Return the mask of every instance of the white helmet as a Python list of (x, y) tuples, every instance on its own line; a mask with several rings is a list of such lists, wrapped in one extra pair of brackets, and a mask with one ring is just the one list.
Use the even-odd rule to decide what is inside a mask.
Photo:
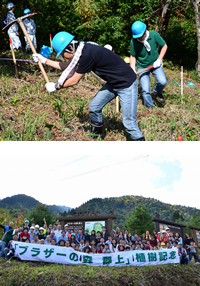
[(9, 2), (6, 7), (7, 7), (8, 11), (9, 10), (13, 7), (14, 7), (14, 4), (11, 2)]

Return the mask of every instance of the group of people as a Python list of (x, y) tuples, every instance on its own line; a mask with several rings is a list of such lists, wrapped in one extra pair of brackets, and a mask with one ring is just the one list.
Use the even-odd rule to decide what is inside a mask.
[[(22, 49), (22, 44), (19, 35), (18, 28), (18, 24), (15, 22), (14, 24), (10, 26), (7, 32), (9, 37), (12, 41), (13, 49), (19, 50)], [(28, 17), (23, 20), (23, 23), (32, 42), (35, 48), (36, 50), (37, 48), (37, 43), (35, 33), (36, 35), (36, 26), (34, 20), (30, 18), (32, 17)], [(16, 20), (14, 13), (14, 4), (11, 2), (10, 1), (7, 5), (8, 12), (6, 16), (6, 20), (7, 24), (11, 23), (11, 22)], [(26, 37), (24, 36), (25, 41), (26, 45), (25, 49), (27, 52), (31, 52), (31, 50), (30, 46)], [(24, 15), (28, 15), (32, 13), (31, 12), (30, 9), (26, 8), (24, 11)]]
[(167, 228), (161, 232), (154, 230), (151, 235), (148, 230), (140, 236), (136, 232), (133, 236), (126, 228), (125, 232), (121, 231), (118, 226), (110, 235), (105, 226), (102, 227), (102, 231), (98, 231), (92, 230), (90, 235), (89, 233), (89, 229), (86, 228), (84, 232), (80, 228), (76, 235), (72, 229), (69, 229), (69, 225), (65, 223), (64, 230), (58, 222), (48, 226), (44, 217), (44, 224), (41, 228), (39, 225), (33, 223), (29, 227), (29, 220), (24, 221), (26, 225), (13, 229), (13, 222), (10, 222), (8, 226), (4, 226), (5, 220), (0, 225), (0, 227), (4, 229), (4, 235), (0, 244), (0, 257), (5, 256), (6, 260), (14, 255), (14, 250), (12, 246), (12, 241), (19, 241), (27, 243), (50, 245), (65, 247), (72, 247), (75, 251), (95, 254), (112, 253), (124, 251), (133, 251), (137, 250), (141, 251), (150, 250), (161, 250), (165, 249), (178, 248), (179, 255), (181, 264), (188, 264), (193, 256), (196, 263), (200, 263), (194, 239), (187, 232), (184, 241), (183, 240), (179, 233), (174, 234), (169, 228)]

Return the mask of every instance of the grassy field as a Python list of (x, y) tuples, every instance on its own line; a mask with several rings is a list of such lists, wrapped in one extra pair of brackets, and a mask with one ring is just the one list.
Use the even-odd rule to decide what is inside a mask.
[[(10, 61), (0, 61), (0, 140), (27, 141), (89, 141), (93, 140), (90, 136), (90, 121), (88, 107), (90, 101), (101, 87), (102, 85), (94, 75), (90, 74), (85, 75), (78, 85), (49, 95), (44, 86), (45, 82), (37, 65), (32, 63), (18, 62), (19, 78), (16, 78), (13, 63)], [(139, 96), (137, 117), (139, 126), (147, 141), (176, 141), (178, 136), (182, 136), (184, 141), (200, 141), (200, 101), (199, 97), (200, 85), (198, 76), (196, 71), (190, 71), (184, 70), (184, 82), (192, 82), (196, 85), (184, 88), (183, 102), (181, 104), (180, 87), (175, 81), (180, 84), (180, 67), (175, 67), (169, 62), (164, 62), (164, 68), (168, 81), (164, 94), (166, 101), (164, 108), (157, 106), (152, 113), (145, 108), (142, 102), (141, 91)], [(104, 124), (105, 131), (103, 138), (96, 140), (109, 141), (123, 141), (127, 140), (123, 130), (121, 110), (116, 113), (115, 100), (103, 108)], [(49, 77), (50, 81), (57, 82), (59, 76), (58, 71), (45, 67)], [(16, 52), (16, 58), (22, 58), (33, 59), (22, 52)], [(2, 54), (2, 57), (7, 57), (11, 58), (11, 51)], [(156, 83), (153, 76), (151, 79), (151, 87)]]
[(17, 259), (11, 260), (11, 263), (6, 262), (5, 259), (0, 259), (0, 285), (29, 285), (33, 286), (42, 285), (107, 285), (133, 285), (146, 286), (150, 285), (159, 286), (163, 285), (168, 286), (174, 285), (195, 286), (200, 285), (200, 265), (183, 265), (171, 264), (159, 266), (129, 267), (101, 267), (79, 266), (74, 266), (54, 264), (49, 264), (41, 262), (23, 262)]

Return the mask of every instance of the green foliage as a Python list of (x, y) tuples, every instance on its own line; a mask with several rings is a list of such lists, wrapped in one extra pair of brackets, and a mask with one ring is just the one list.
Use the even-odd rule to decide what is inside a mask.
[(178, 220), (181, 220), (183, 223), (183, 219), (184, 221), (182, 214), (181, 216), (178, 210), (175, 210), (172, 215), (172, 221), (174, 222), (178, 222)]
[[(140, 20), (146, 23), (149, 29), (155, 30), (158, 18), (159, 8), (160, 6), (159, 1), (141, 0), (134, 1), (126, 0), (119, 1), (107, 0), (78, 0), (74, 1), (66, 0), (43, 0), (29, 1), (21, 0), (17, 2), (15, 9), (15, 16), (18, 17), (23, 15), (24, 8), (27, 7), (33, 12), (39, 12), (34, 18), (37, 28), (38, 52), (43, 45), (50, 45), (49, 35), (54, 36), (57, 32), (65, 30), (76, 35), (78, 39), (86, 41), (94, 41), (101, 45), (110, 44), (112, 45), (116, 53), (129, 56), (129, 46), (131, 38), (131, 26), (134, 21)], [(169, 47), (166, 58), (170, 59), (175, 63), (182, 64), (194, 67), (196, 60), (197, 53), (196, 51), (197, 41), (194, 14), (192, 3), (185, 4), (178, 1), (173, 1), (170, 5), (170, 19), (165, 38)], [(7, 32), (0, 33), (0, 49), (9, 48)], [(7, 1), (3, 0), (3, 5), (0, 7), (1, 15), (5, 15), (7, 12), (6, 5)], [(24, 35), (19, 27), (20, 35), (20, 39), (25, 47)]]
[(187, 224), (189, 226), (194, 226), (200, 228), (200, 212), (199, 212), (195, 214), (194, 214), (190, 220)]
[(153, 217), (148, 211), (146, 207), (145, 207), (141, 204), (139, 204), (133, 211), (131, 214), (129, 214), (127, 219), (124, 224), (125, 226), (129, 231), (133, 233), (136, 232), (140, 235), (146, 232), (146, 230), (149, 230), (150, 234), (154, 229), (155, 227), (153, 222), (151, 220)]
[(53, 214), (53, 212), (49, 210), (48, 206), (44, 205), (40, 203), (41, 204), (37, 204), (34, 209), (33, 209), (29, 215), (29, 220), (32, 222), (39, 224), (41, 226), (43, 226), (44, 222), (43, 218), (44, 219), (45, 218), (48, 225), (51, 224), (53, 224), (56, 220), (55, 214)]
[(124, 223), (129, 215), (133, 212), (136, 207), (140, 204), (147, 208), (148, 212), (153, 216), (155, 215), (155, 211), (159, 213), (161, 218), (170, 221), (172, 218), (172, 213), (174, 208), (179, 211), (180, 216), (183, 216), (184, 220), (184, 223), (189, 221), (191, 219), (192, 215), (196, 214), (200, 211), (195, 208), (178, 205), (174, 205), (167, 204), (155, 199), (151, 198), (147, 198), (140, 196), (121, 196), (123, 197), (105, 198), (104, 199), (98, 198), (94, 198), (90, 200), (83, 204), (79, 207), (70, 211), (69, 211), (68, 215), (72, 215), (74, 211), (90, 211), (94, 210), (99, 211), (100, 214), (110, 214), (110, 210), (114, 208), (114, 212), (118, 218), (114, 222), (114, 227), (119, 226), (122, 230), (125, 229)]
[(6, 208), (7, 207), (12, 207), (16, 209), (18, 208), (25, 209), (23, 208), (31, 209), (35, 207), (39, 202), (40, 201), (36, 200), (33, 198), (32, 197), (21, 194), (20, 195), (16, 195), (11, 197), (7, 197), (1, 200), (0, 203), (0, 207)]
[(12, 259), (11, 263), (6, 263), (3, 258), (0, 262), (0, 272), (1, 280), (0, 285), (25, 285), (30, 286), (35, 285), (39, 286), (54, 285), (89, 286), (106, 285), (116, 286), (123, 285), (137, 286), (138, 285), (153, 285), (160, 286), (167, 285), (165, 286), (174, 285), (184, 285), (188, 286), (199, 285), (199, 277), (200, 273), (197, 265), (190, 264), (188, 265), (179, 265), (175, 264), (146, 266), (147, 267), (94, 267), (82, 265), (62, 265), (50, 263), (38, 262), (21, 261), (14, 259)]

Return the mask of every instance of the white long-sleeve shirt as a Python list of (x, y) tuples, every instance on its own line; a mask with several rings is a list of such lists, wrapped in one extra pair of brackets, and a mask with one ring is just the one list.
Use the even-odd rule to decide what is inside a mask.
[(35, 35), (36, 31), (36, 26), (34, 20), (32, 19), (28, 20), (27, 18), (23, 20), (23, 22), (27, 31), (28, 34), (31, 35)]
[[(6, 18), (7, 20), (7, 24), (8, 24), (13, 21), (16, 20), (16, 19), (13, 12), (12, 11), (8, 11)], [(13, 33), (18, 33), (18, 25), (19, 24), (15, 23), (8, 29), (8, 32)]]

